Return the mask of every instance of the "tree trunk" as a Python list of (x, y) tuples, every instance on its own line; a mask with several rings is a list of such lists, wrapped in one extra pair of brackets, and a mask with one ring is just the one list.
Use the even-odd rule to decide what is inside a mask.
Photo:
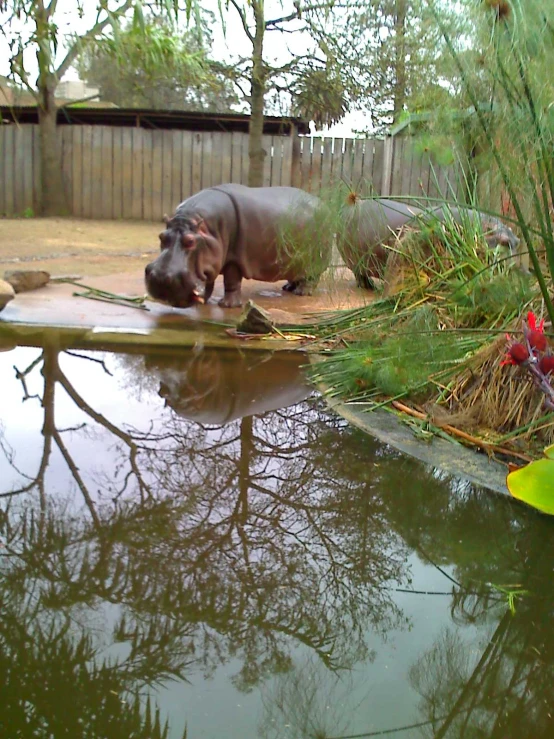
[(57, 131), (57, 111), (54, 94), (55, 85), (53, 80), (39, 78), (38, 84), (39, 92), (39, 103), (38, 107), (41, 173), (41, 201), (39, 209), (42, 216), (57, 216), (68, 215), (69, 211), (63, 181), (61, 151)]
[(263, 10), (263, 5), (255, 0), (253, 0), (252, 5), (254, 13), (256, 28), (253, 44), (252, 63), (253, 63), (251, 83), (251, 111), (249, 129), (249, 164), (248, 185), (252, 187), (259, 187), (263, 185), (264, 160), (266, 153), (263, 148), (262, 143), (264, 116), (264, 105), (266, 78), (266, 73), (263, 58), (263, 44), (265, 25)]
[(393, 108), (393, 125), (397, 123), (403, 111), (406, 98), (406, 46), (405, 42), (406, 30), (407, 0), (396, 0), (395, 7), (395, 77)]

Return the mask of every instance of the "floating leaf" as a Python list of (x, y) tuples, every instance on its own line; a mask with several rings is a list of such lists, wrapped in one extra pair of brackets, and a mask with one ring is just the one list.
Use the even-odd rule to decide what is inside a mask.
[[(526, 466), (508, 474), (507, 479), (507, 485), (511, 495), (544, 513), (554, 516), (554, 459), (550, 457), (532, 462)], [(554, 449), (550, 446), (547, 450), (550, 454), (554, 454)]]

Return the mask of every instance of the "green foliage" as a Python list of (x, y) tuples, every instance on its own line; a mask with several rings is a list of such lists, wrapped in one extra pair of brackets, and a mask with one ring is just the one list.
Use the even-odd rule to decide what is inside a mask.
[(212, 43), (210, 28), (213, 16), (206, 14), (183, 33), (170, 18), (145, 17), (141, 14), (122, 29), (112, 27), (113, 35), (104, 37), (94, 46), (85, 47), (79, 61), (79, 73), (88, 83), (99, 87), (101, 97), (123, 107), (144, 107), (158, 109), (189, 109), (228, 112), (237, 100), (230, 77), (231, 73), (227, 67), (210, 59), (208, 53)]
[(479, 342), (473, 337), (440, 330), (441, 317), (432, 306), (424, 306), (413, 310), (409, 316), (386, 329), (381, 325), (372, 335), (370, 340), (361, 342), (318, 364), (316, 368), (316, 378), (331, 387), (333, 392), (350, 397), (370, 396), (375, 393), (390, 396), (397, 396), (412, 392), (422, 393), (436, 374), (444, 375), (452, 372), (466, 355), (478, 348)]
[[(340, 185), (321, 191), (320, 196), (320, 204), (311, 217), (306, 218), (306, 205), (302, 201), (293, 207), (281, 220), (278, 229), (278, 251), (280, 259), (291, 265), (292, 269), (300, 274), (307, 274), (311, 280), (316, 280), (325, 270), (330, 263), (332, 241), (335, 234), (340, 230), (342, 221), (342, 210), (346, 197), (347, 187)], [(301, 228), (297, 227), (299, 223), (303, 224)]]
[(487, 273), (482, 273), (477, 279), (463, 284), (460, 289), (454, 291), (452, 295), (452, 301), (459, 306), (461, 310), (457, 314), (459, 321), (465, 325), (477, 326), (486, 323), (493, 323), (516, 314), (533, 299), (536, 292), (529, 277), (518, 270), (497, 274), (491, 278)]

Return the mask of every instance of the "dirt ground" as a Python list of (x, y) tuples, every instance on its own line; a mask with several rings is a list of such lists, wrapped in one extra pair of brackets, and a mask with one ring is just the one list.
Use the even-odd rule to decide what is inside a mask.
[(142, 272), (145, 265), (159, 248), (157, 236), (162, 226), (156, 222), (88, 220), (69, 218), (33, 218), (29, 219), (0, 219), (0, 274), (9, 269), (44, 269), (55, 275), (78, 274), (84, 276), (97, 276), (125, 272)]

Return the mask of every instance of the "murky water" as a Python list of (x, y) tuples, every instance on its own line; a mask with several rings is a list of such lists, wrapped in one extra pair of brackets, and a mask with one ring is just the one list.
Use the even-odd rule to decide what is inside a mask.
[(288, 739), (386, 736), (390, 737), (553, 737), (554, 593), (554, 532), (552, 521), (421, 465), (376, 442), (332, 415), (303, 383), (297, 355), (205, 351), (146, 356), (57, 350), (54, 344), (47, 349), (21, 348), (0, 353), (0, 737), (175, 738)]

